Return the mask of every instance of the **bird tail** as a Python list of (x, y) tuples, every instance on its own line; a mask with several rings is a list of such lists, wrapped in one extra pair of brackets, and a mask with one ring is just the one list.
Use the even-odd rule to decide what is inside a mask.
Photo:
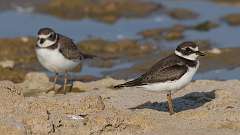
[(136, 80), (129, 81), (125, 83), (114, 86), (113, 88), (118, 89), (118, 88), (129, 87), (140, 85), (143, 85), (141, 84), (139, 79), (134, 79)]
[(121, 88), (126, 87), (125, 82), (124, 84), (120, 84), (115, 86), (112, 87), (116, 89), (117, 89)]
[(106, 60), (113, 59), (116, 57), (103, 56), (95, 55), (82, 53), (83, 58), (82, 56), (82, 58), (86, 59), (90, 59), (97, 58), (101, 60)]
[(98, 56), (90, 54), (83, 54), (85, 53), (82, 54), (84, 59), (92, 59)]

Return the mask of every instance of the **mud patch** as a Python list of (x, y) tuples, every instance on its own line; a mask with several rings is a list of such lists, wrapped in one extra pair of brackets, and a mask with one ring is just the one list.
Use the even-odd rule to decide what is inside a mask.
[(120, 18), (124, 17), (128, 18), (137, 17), (142, 17), (150, 14), (162, 8), (162, 6), (163, 5), (150, 2), (145, 2), (134, 0), (129, 1), (127, 0), (116, 1), (114, 0), (99, 0), (95, 1), (79, 0), (73, 0), (69, 2), (62, 0), (53, 0), (46, 4), (39, 6), (38, 11), (44, 13), (45, 13), (65, 19), (69, 19), (73, 20), (87, 18), (92, 18), (97, 20), (106, 22), (111, 23), (115, 22)]
[(240, 13), (231, 13), (233, 14), (229, 14), (223, 17), (223, 20), (227, 23), (232, 26), (239, 26), (240, 24)]
[(196, 19), (199, 15), (199, 14), (191, 10), (182, 8), (175, 8), (177, 9), (173, 9), (173, 10), (169, 12), (169, 16), (175, 19), (181, 20), (188, 19)]

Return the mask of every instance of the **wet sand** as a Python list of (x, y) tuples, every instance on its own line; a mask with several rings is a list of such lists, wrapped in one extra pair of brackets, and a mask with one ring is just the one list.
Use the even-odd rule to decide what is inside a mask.
[(51, 92), (47, 94), (45, 92), (50, 88), (52, 84), (44, 73), (28, 73), (24, 82), (16, 84), (9, 81), (0, 81), (0, 87), (1, 91), (0, 96), (0, 132), (3, 134), (13, 134), (17, 135), (30, 134), (78, 134), (85, 135), (89, 134), (96, 135), (100, 134), (105, 135), (116, 134), (120, 135), (137, 134), (152, 134), (150, 135), (161, 134), (171, 135), (180, 134), (191, 134), (200, 135), (204, 134), (219, 135), (235, 135), (240, 133), (240, 90), (240, 80), (219, 81), (209, 80), (200, 80), (192, 82), (191, 84), (174, 94), (174, 106), (177, 113), (170, 116), (167, 111), (166, 98), (166, 94), (162, 92), (151, 92), (136, 88), (126, 88), (117, 90), (109, 88), (110, 86), (124, 82), (124, 80), (115, 80), (111, 78), (106, 78), (101, 80), (85, 83), (77, 81), (73, 82), (73, 92), (68, 92), (66, 95), (60, 94), (55, 95)]

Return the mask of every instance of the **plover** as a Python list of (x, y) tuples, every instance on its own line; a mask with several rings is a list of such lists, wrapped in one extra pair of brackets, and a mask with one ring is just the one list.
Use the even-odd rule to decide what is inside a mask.
[(56, 87), (56, 83), (58, 76), (59, 73), (64, 73), (64, 83), (63, 90), (64, 88), (64, 93), (66, 93), (66, 85), (68, 76), (68, 72), (75, 68), (77, 66), (81, 63), (83, 59), (89, 58), (93, 58), (95, 56), (82, 53), (70, 38), (67, 37), (57, 33), (52, 29), (50, 28), (42, 28), (38, 31), (37, 35), (38, 39), (37, 38), (37, 43), (35, 48), (37, 56), (38, 59), (42, 66), (46, 68), (48, 70), (55, 73), (53, 90), (54, 89), (55, 91)]
[(174, 112), (171, 93), (180, 89), (187, 85), (192, 79), (198, 68), (200, 63), (199, 62), (199, 56), (204, 56), (205, 54), (199, 51), (198, 45), (193, 42), (183, 42), (178, 46), (173, 54), (167, 57), (162, 59), (159, 61), (154, 65), (145, 73), (139, 77), (131, 81), (126, 82), (126, 83), (115, 86), (113, 87), (115, 88), (128, 87), (132, 87), (134, 86), (144, 88), (144, 90), (155, 91), (167, 91), (167, 97), (169, 113), (173, 115)]

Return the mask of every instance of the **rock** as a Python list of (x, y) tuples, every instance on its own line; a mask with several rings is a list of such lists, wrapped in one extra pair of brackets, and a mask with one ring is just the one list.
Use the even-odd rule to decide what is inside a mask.
[(160, 28), (148, 29), (143, 31), (139, 33), (137, 33), (141, 35), (145, 38), (150, 38), (155, 40), (159, 40), (163, 39), (168, 40), (178, 40), (184, 38), (183, 32), (187, 29), (188, 29), (188, 27), (183, 25), (178, 24), (176, 25), (175, 25), (169, 28)]
[(178, 40), (183, 38), (184, 36), (183, 37), (183, 32), (181, 31), (170, 31), (164, 34), (164, 38), (167, 40)]
[(113, 57), (124, 56), (140, 56), (151, 52), (154, 51), (154, 46), (150, 44), (139, 44), (136, 40), (124, 39), (117, 41), (108, 41), (100, 39), (88, 39), (90, 40), (82, 41), (79, 44), (80, 49), (84, 51), (85, 52), (92, 54), (98, 54), (105, 55)]
[(240, 24), (240, 13), (233, 13), (231, 14), (225, 15), (223, 18), (223, 20), (227, 23), (232, 26), (239, 26)]
[(188, 27), (184, 25), (179, 25), (179, 24), (177, 25), (172, 26), (174, 27), (167, 28), (165, 32), (162, 34), (164, 39), (169, 40), (178, 40), (184, 38), (184, 35), (183, 34), (186, 29), (188, 29)]
[[(26, 42), (20, 37), (16, 38), (4, 38), (0, 39), (0, 60), (7, 60), (5, 59), (13, 60), (16, 64), (20, 63), (25, 64), (37, 61), (34, 49), (35, 45), (35, 41), (36, 42), (34, 38), (28, 37), (28, 42)], [(20, 46), (22, 47), (19, 47)], [(19, 57), (20, 56), (22, 57)]]
[[(115, 85), (119, 84), (119, 81), (117, 81), (114, 79), (110, 77), (109, 77), (99, 80), (91, 82), (83, 83), (84, 82), (75, 81), (73, 84), (73, 88), (78, 89), (81, 91), (89, 91), (96, 90), (100, 89), (109, 88)], [(122, 82), (124, 82), (123, 79)]]
[(5, 61), (0, 61), (0, 66), (4, 68), (8, 68), (12, 69), (13, 68), (15, 64), (14, 61), (10, 60), (3, 60)]
[(25, 78), (26, 81), (34, 81), (45, 82), (49, 82), (49, 78), (48, 77), (45, 73), (31, 72), (32, 73), (28, 73)]
[[(204, 70), (204, 69), (211, 70), (221, 69), (228, 69), (235, 68), (239, 67), (240, 63), (239, 61), (235, 61), (231, 58), (238, 59), (240, 57), (239, 52), (240, 48), (219, 48), (221, 52), (222, 53), (208, 53), (206, 56), (207, 59), (203, 59), (201, 60), (202, 66), (201, 68)], [(205, 51), (207, 52), (212, 49), (210, 48)], [(212, 66), (207, 66), (207, 65), (211, 65)]]
[[(25, 78), (24, 82), (18, 84), (18, 86), (22, 88), (23, 89), (23, 93), (27, 95), (31, 95), (31, 94), (33, 95), (37, 93), (41, 93), (46, 92), (53, 87), (53, 83), (49, 82), (49, 79), (47, 75), (43, 73), (33, 72), (28, 73), (25, 77)], [(57, 88), (61, 87), (57, 85)]]
[(153, 29), (148, 29), (143, 31), (137, 34), (144, 36), (142, 37), (147, 38), (152, 38), (156, 40), (158, 40), (162, 38), (161, 36), (165, 30), (166, 29), (160, 28), (155, 28)]
[(88, 84), (78, 81), (75, 81), (73, 84), (73, 92), (80, 92), (85, 91), (92, 90), (92, 88), (90, 88)]
[(169, 12), (169, 14), (172, 18), (181, 20), (186, 19), (195, 19), (199, 16), (198, 13), (193, 12), (192, 10), (181, 8), (177, 8)]
[(0, 80), (10, 80), (14, 82), (18, 83), (22, 82), (25, 76), (26, 72), (29, 72), (29, 69), (33, 70), (37, 68), (39, 69), (39, 67), (35, 66), (37, 61), (34, 49), (36, 41), (34, 38), (30, 37), (24, 37), (29, 39), (27, 43), (25, 39), (23, 41), (22, 37), (18, 37), (16, 38), (1, 38), (0, 41), (0, 61), (2, 61), (3, 66), (8, 68), (2, 68), (4, 67), (0, 66), (0, 71), (1, 77), (0, 75)]
[(219, 27), (219, 24), (209, 21), (205, 21), (205, 22), (200, 23), (193, 27), (193, 29), (201, 31), (206, 31)]
[(22, 42), (26, 42), (24, 43), (29, 42), (29, 38), (27, 37), (21, 37)]
[(213, 48), (207, 52), (210, 52), (208, 53), (217, 54), (221, 54), (223, 52), (218, 48)]
[[(145, 16), (150, 14), (161, 9), (162, 9), (162, 5), (153, 2), (132, 0), (133, 1), (123, 0), (119, 1), (113, 0), (93, 1), (75, 0), (70, 3), (67, 2), (63, 0), (52, 0), (54, 1), (49, 1), (47, 4), (45, 3), (37, 7), (37, 11), (40, 12), (50, 14), (55, 16), (58, 17), (66, 19), (74, 19), (72, 20), (87, 18), (96, 19), (94, 20), (103, 21), (109, 23), (113, 23), (117, 21), (119, 19), (123, 17), (131, 17), (133, 18)], [(65, 10), (63, 11), (60, 9), (64, 8)]]

